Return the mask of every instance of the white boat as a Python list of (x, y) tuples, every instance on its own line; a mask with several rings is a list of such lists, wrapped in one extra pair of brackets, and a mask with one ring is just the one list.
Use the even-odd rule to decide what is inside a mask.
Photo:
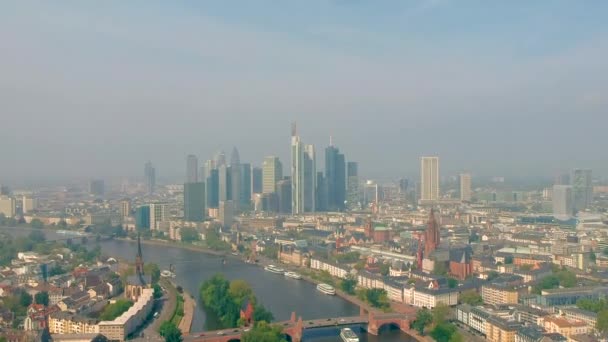
[(349, 328), (343, 328), (342, 330), (341, 328), (340, 336), (343, 342), (359, 342), (359, 339), (357, 335)]
[(161, 272), (161, 276), (167, 278), (174, 278), (176, 277), (175, 273), (172, 272), (168, 270), (164, 270), (162, 271)]
[(317, 285), (317, 290), (318, 290), (323, 293), (330, 295), (335, 295), (336, 293), (335, 288), (332, 286), (331, 285), (322, 283)]
[(295, 272), (287, 271), (289, 272), (285, 272), (285, 276), (290, 278), (297, 279), (302, 279), (301, 275)]
[(267, 271), (274, 273), (280, 274), (284, 274), (285, 270), (281, 268), (274, 265), (269, 265), (264, 268)]

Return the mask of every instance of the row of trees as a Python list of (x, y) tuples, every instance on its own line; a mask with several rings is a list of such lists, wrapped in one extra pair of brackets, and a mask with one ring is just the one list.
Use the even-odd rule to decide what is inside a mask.
[(596, 329), (603, 334), (608, 333), (608, 302), (604, 299), (597, 300), (585, 299), (581, 299), (577, 301), (577, 306), (581, 309), (597, 313)]
[(386, 290), (377, 288), (372, 289), (360, 289), (356, 291), (357, 297), (361, 300), (368, 302), (372, 307), (379, 308), (383, 310), (388, 310), (390, 307), (390, 302)]
[(261, 304), (257, 303), (257, 300), (249, 284), (242, 280), (235, 280), (231, 282), (226, 279), (221, 274), (217, 274), (202, 284), (200, 288), (200, 298), (206, 310), (217, 316), (221, 324), (222, 328), (226, 328), (240, 326), (244, 324), (240, 319), (240, 312), (241, 308), (246, 302), (250, 302), (254, 308), (253, 321), (264, 321), (271, 322), (274, 318), (272, 313), (266, 310)]
[(411, 322), (410, 327), (416, 330), (420, 335), (424, 335), (426, 331), (430, 330), (429, 334), (435, 341), (442, 342), (460, 342), (464, 341), (463, 336), (457, 332), (457, 327), (447, 321), (447, 318), (450, 312), (450, 308), (444, 304), (440, 304), (431, 310), (429, 310), (424, 308), (418, 311), (415, 320)]

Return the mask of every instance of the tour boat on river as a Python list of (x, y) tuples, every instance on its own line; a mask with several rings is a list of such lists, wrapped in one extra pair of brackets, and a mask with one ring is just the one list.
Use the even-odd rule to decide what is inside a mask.
[(341, 328), (340, 336), (343, 342), (359, 342), (359, 339), (357, 335), (349, 328), (343, 328), (342, 330)]
[(330, 295), (335, 295), (336, 293), (335, 288), (332, 286), (331, 285), (322, 283), (317, 285), (317, 290), (318, 290), (323, 293)]
[(302, 279), (301, 275), (295, 272), (287, 271), (289, 272), (285, 272), (285, 276), (291, 278), (299, 280)]
[(269, 265), (264, 268), (264, 269), (272, 273), (280, 274), (284, 274), (285, 272), (285, 270), (281, 268), (274, 265)]

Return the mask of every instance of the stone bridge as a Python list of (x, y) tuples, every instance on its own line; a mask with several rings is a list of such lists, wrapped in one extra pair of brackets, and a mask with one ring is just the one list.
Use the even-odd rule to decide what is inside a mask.
[[(368, 327), (367, 332), (372, 335), (378, 335), (383, 327), (391, 326), (396, 327), (405, 332), (409, 331), (409, 321), (414, 318), (405, 314), (393, 313), (369, 313), (366, 315), (351, 317), (343, 317), (303, 321), (300, 316), (297, 320), (295, 312), (293, 312), (289, 321), (274, 323), (283, 327), (283, 333), (287, 335), (292, 342), (301, 342), (304, 331), (308, 329), (348, 326), (358, 324), (367, 324)], [(249, 330), (246, 328), (235, 328), (215, 331), (210, 331), (198, 334), (192, 334), (184, 339), (190, 342), (235, 342), (240, 341), (242, 332), (243, 333)]]

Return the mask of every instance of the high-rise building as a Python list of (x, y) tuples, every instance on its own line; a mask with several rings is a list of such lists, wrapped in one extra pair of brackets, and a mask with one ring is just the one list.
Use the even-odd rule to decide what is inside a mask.
[(574, 208), (577, 211), (583, 210), (587, 208), (592, 203), (593, 197), (592, 175), (592, 171), (588, 169), (574, 169), (571, 177), (572, 193)]
[(316, 177), (317, 173), (316, 168), (316, 158), (314, 145), (305, 145), (304, 150), (303, 162), (304, 168), (303, 183), (304, 187), (303, 191), (304, 195), (304, 212), (316, 212)]
[(5, 217), (10, 218), (14, 217), (16, 214), (16, 202), (14, 198), (6, 196), (0, 196), (0, 214), (3, 214)]
[(149, 203), (150, 213), (150, 217), (149, 221), (150, 229), (155, 230), (161, 230), (161, 223), (167, 221), (168, 215), (168, 203)]
[(297, 133), (295, 123), (292, 127), (291, 150), (291, 170), (292, 192), (292, 214), (300, 214), (315, 211), (316, 189), (316, 159), (314, 145), (304, 145)]
[(187, 156), (186, 178), (186, 183), (194, 183), (198, 182), (199, 177), (198, 176), (198, 159), (194, 154), (193, 156), (192, 154)]
[(226, 165), (226, 157), (224, 151), (220, 151), (216, 154), (214, 162), (216, 168), (217, 168), (222, 165)]
[(144, 172), (146, 183), (146, 187), (148, 194), (153, 194), (155, 190), (156, 184), (156, 173), (155, 169), (153, 165), (149, 160), (145, 165)]
[(461, 173), (459, 177), (460, 193), (460, 200), (464, 202), (470, 202), (471, 200), (471, 174), (469, 173)]
[(559, 172), (561, 173), (556, 174), (554, 181), (554, 185), (570, 185), (570, 175), (571, 174)]
[(0, 185), (0, 196), (7, 196), (11, 195), (11, 191), (9, 186), (5, 185)]
[(215, 161), (210, 159), (211, 160), (206, 160), (202, 167), (201, 175), (200, 176), (201, 180), (202, 180), (206, 181), (209, 177), (211, 174), (211, 170), (216, 169)]
[(37, 199), (31, 196), (23, 196), (22, 199), (22, 210), (23, 214), (26, 214), (31, 212), (37, 210), (38, 203)]
[(358, 168), (358, 162), (347, 162), (347, 204), (349, 209), (352, 210), (358, 209), (360, 206), (360, 198)]
[(317, 172), (317, 176), (316, 183), (317, 181), (316, 192), (316, 200), (315, 207), (316, 211), (321, 212), (328, 211), (328, 186), (327, 179), (322, 172)]
[(421, 157), (421, 194), (420, 201), (437, 201), (439, 198), (439, 157)]
[(278, 211), (284, 214), (288, 214), (292, 212), (291, 203), (292, 198), (291, 193), (291, 179), (284, 179), (277, 182), (277, 193)]
[(206, 203), (209, 208), (215, 208), (215, 209), (219, 208), (219, 171), (220, 170), (216, 169), (209, 170), (209, 175), (206, 179)]
[(224, 228), (228, 228), (232, 226), (234, 216), (233, 207), (233, 201), (229, 200), (227, 201), (221, 201), (219, 207), (219, 219), (220, 223)]
[(572, 216), (574, 212), (575, 207), (573, 201), (573, 187), (568, 185), (554, 185), (553, 188), (552, 198), (553, 212), (554, 216), (561, 218), (568, 218)]
[(331, 145), (325, 149), (325, 179), (327, 186), (327, 209), (330, 211), (344, 211), (346, 198), (346, 167), (344, 154), (340, 153), (339, 149)]
[(89, 181), (89, 194), (93, 195), (94, 196), (103, 196), (105, 191), (105, 187), (104, 180), (98, 179), (94, 179)]
[(230, 167), (226, 166), (226, 164), (222, 164), (218, 166), (218, 180), (219, 178), (218, 196), (219, 202), (225, 201), (229, 200), (231, 196), (230, 185), (230, 180), (231, 176), (230, 171)]
[(139, 206), (136, 210), (135, 216), (136, 226), (137, 229), (150, 229), (150, 206), (148, 205)]
[(251, 174), (252, 180), (251, 179), (252, 190), (252, 194), (258, 194), (263, 192), (263, 169), (258, 167), (253, 167), (252, 170)]
[(125, 218), (130, 216), (131, 214), (131, 203), (129, 199), (123, 199), (120, 203), (120, 214), (122, 218)]
[(283, 178), (283, 171), (282, 164), (277, 156), (269, 156), (264, 159), (262, 168), (263, 172), (263, 185), (262, 189), (263, 193), (269, 193), (276, 192), (276, 183)]
[(242, 163), (241, 166), (240, 199), (241, 205), (241, 209), (245, 210), (249, 210), (251, 206), (252, 190), (252, 177), (251, 172), (252, 168), (250, 163)]
[(233, 207), (234, 213), (240, 213), (241, 183), (241, 172), (240, 157), (238, 151), (236, 147), (234, 147), (231, 156), (230, 175), (230, 189), (231, 193), (230, 198), (233, 202)]
[(364, 202), (367, 207), (371, 204), (378, 205), (379, 199), (379, 187), (377, 183), (375, 181), (371, 180), (367, 180), (364, 186), (363, 191)]
[(187, 221), (191, 221), (200, 222), (204, 221), (206, 209), (205, 204), (205, 183), (201, 182), (194, 183), (188, 183), (184, 184), (184, 219)]

